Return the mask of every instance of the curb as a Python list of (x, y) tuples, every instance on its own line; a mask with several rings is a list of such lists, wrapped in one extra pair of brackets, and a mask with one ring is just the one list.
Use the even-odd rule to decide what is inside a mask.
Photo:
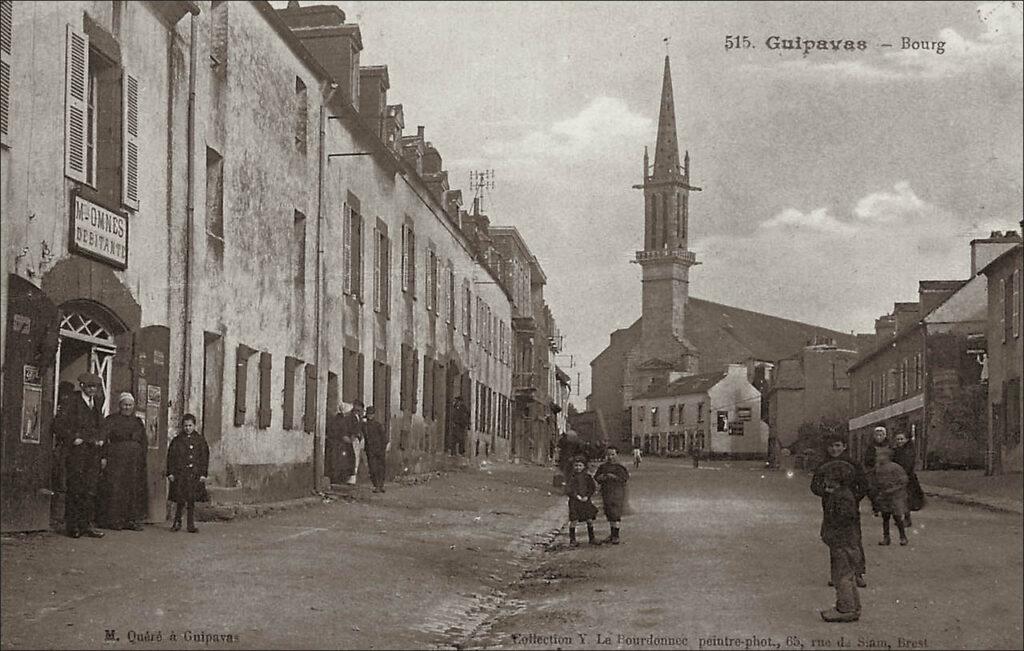
[(1010, 504), (1003, 501), (984, 498), (960, 492), (954, 489), (922, 485), (922, 491), (928, 496), (950, 502), (984, 509), (992, 511), (1020, 515), (1024, 514), (1024, 507), (1020, 503)]
[(246, 504), (214, 503), (196, 503), (195, 519), (202, 522), (221, 521), (232, 521), (238, 519), (250, 519), (263, 517), (275, 513), (326, 503), (323, 497), (317, 495), (275, 502)]

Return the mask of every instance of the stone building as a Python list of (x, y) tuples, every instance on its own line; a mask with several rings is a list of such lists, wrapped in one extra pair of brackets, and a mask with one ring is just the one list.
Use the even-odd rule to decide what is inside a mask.
[[(986, 468), (990, 473), (1022, 471), (1022, 456), (1021, 435), (1024, 430), (1024, 394), (1021, 389), (1021, 378), (1024, 373), (1024, 346), (1022, 342), (1022, 270), (1024, 266), (1024, 247), (1018, 243), (983, 266), (980, 271), (987, 279), (987, 359), (988, 383), (987, 406), (988, 435), (986, 445)], [(1006, 236), (1014, 235), (1009, 231)]]
[(848, 420), (850, 397), (849, 366), (856, 357), (857, 351), (838, 347), (830, 340), (812, 342), (801, 350), (798, 354), (778, 361), (773, 377), (765, 396), (767, 421), (771, 431), (779, 440), (781, 446), (787, 447), (796, 441), (801, 425), (820, 423), (823, 419), (841, 422)]
[(670, 374), (710, 373), (725, 369), (732, 363), (746, 366), (750, 382), (761, 387), (770, 379), (775, 361), (794, 354), (815, 337), (830, 337), (843, 347), (854, 347), (856, 337), (824, 328), (690, 297), (689, 269), (699, 262), (688, 248), (690, 218), (689, 203), (690, 193), (701, 189), (691, 185), (691, 163), (687, 152), (680, 161), (670, 66), (666, 56), (653, 171), (645, 151), (641, 184), (634, 187), (644, 192), (644, 217), (643, 246), (633, 261), (642, 267), (642, 316), (628, 327), (611, 332), (610, 343), (591, 363), (592, 377), (591, 407), (596, 411), (603, 430), (610, 441), (630, 441), (630, 426), (636, 420), (624, 411), (632, 398), (647, 391), (655, 383), (665, 384)]
[[(163, 465), (168, 439), (186, 412), (196, 413), (211, 447), (211, 493), (216, 500), (251, 501), (297, 496), (322, 487), (325, 416), (357, 398), (377, 407), (394, 441), (387, 461), (391, 473), (412, 472), (434, 465), (447, 452), (510, 455), (512, 382), (511, 295), (459, 224), (460, 192), (450, 189), (440, 153), (423, 134), (404, 134), (404, 108), (386, 103), (391, 82), (386, 66), (360, 66), (361, 32), (335, 5), (275, 9), (265, 2), (84, 2), (3, 4), (3, 68), (11, 73), (0, 115), (3, 231), (3, 529), (46, 528), (53, 505), (51, 420), (58, 387), (87, 369), (102, 376), (106, 398), (133, 389), (149, 435), (149, 516), (154, 521), (165, 518)], [(457, 441), (448, 416), (455, 395), (465, 397), (475, 418), (465, 441)]]

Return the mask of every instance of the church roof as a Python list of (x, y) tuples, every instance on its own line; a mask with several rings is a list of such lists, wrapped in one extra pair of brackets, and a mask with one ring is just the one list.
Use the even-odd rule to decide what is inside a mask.
[(711, 388), (720, 382), (726, 375), (725, 369), (712, 372), (683, 377), (667, 384), (652, 389), (635, 397), (634, 399), (645, 399), (662, 397), (679, 396), (705, 393)]
[[(684, 332), (700, 356), (699, 368), (709, 371), (720, 369), (729, 364), (751, 359), (774, 362), (793, 355), (816, 337), (831, 337), (840, 348), (856, 349), (856, 336), (810, 324), (691, 297), (686, 302)], [(606, 353), (612, 354), (618, 339), (628, 352), (641, 337), (641, 319), (637, 319), (632, 325), (613, 334), (613, 343), (595, 358), (595, 362)]]

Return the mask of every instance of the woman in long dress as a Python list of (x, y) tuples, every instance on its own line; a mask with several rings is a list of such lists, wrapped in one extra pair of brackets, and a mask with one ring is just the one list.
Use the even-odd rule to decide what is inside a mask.
[(131, 393), (125, 392), (118, 397), (118, 413), (109, 415), (104, 421), (105, 439), (105, 466), (100, 489), (101, 500), (98, 519), (102, 527), (116, 530), (127, 529), (135, 531), (142, 531), (141, 520), (145, 519), (147, 502), (146, 495), (146, 435), (144, 422), (135, 415), (135, 400)]

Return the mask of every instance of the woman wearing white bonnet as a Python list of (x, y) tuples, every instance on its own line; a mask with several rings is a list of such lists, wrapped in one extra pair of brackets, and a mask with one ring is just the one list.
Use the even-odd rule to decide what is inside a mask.
[(107, 443), (104, 447), (106, 456), (106, 464), (100, 487), (100, 500), (98, 518), (100, 526), (115, 530), (127, 529), (135, 531), (143, 530), (140, 522), (145, 519), (147, 508), (146, 485), (146, 460), (147, 440), (144, 422), (135, 415), (135, 399), (131, 392), (121, 392), (117, 399), (119, 411), (108, 416), (104, 422)]

